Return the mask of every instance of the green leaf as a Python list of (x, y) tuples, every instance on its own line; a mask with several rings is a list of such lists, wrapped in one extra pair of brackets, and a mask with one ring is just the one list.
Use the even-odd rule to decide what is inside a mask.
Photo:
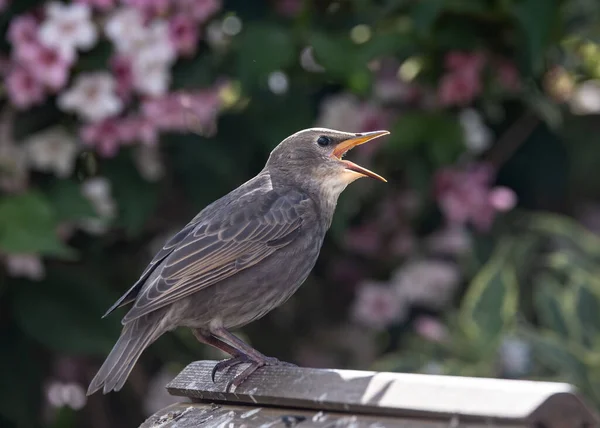
[(575, 298), (575, 309), (574, 314), (577, 318), (584, 341), (584, 345), (600, 349), (600, 292), (594, 291), (581, 275), (576, 275), (576, 285), (574, 286)]
[(102, 319), (100, 317), (113, 300), (113, 296), (107, 292), (104, 284), (98, 282), (97, 277), (70, 268), (69, 271), (49, 271), (43, 286), (26, 282), (15, 288), (14, 307), (14, 317), (23, 331), (45, 346), (56, 351), (84, 355), (104, 355), (109, 352), (119, 335), (120, 325), (118, 319), (113, 317)]
[(460, 153), (463, 149), (462, 140), (462, 130), (459, 123), (454, 116), (444, 113), (427, 113), (419, 112), (417, 113), (407, 113), (402, 115), (393, 126), (388, 145), (391, 149), (403, 152), (413, 149), (421, 145), (426, 145), (431, 153), (435, 153), (436, 150)]
[(502, 334), (515, 320), (518, 308), (519, 286), (515, 268), (509, 261), (512, 245), (512, 241), (506, 240), (499, 243), (493, 255), (473, 279), (465, 295), (460, 309), (459, 320), (461, 325), (467, 336), (483, 345), (496, 344)]
[(96, 212), (88, 199), (83, 196), (80, 185), (74, 181), (70, 180), (59, 180), (54, 183), (47, 193), (50, 200), (51, 200), (58, 219), (61, 221), (75, 221), (96, 216)]
[(61, 257), (74, 257), (74, 252), (60, 241), (56, 233), (58, 223), (56, 213), (43, 195), (34, 191), (19, 195), (7, 196), (0, 201), (0, 249), (9, 253), (36, 253)]
[(140, 175), (128, 156), (123, 155), (114, 159), (108, 164), (106, 164), (104, 169), (106, 177), (113, 183), (112, 190), (113, 195), (117, 203), (119, 213), (116, 225), (124, 228), (126, 232), (129, 236), (135, 236), (142, 232), (146, 222), (153, 213), (158, 202), (158, 191), (157, 184), (146, 181)]
[(558, 13), (559, 9), (557, 0), (523, 0), (515, 5), (514, 12), (519, 23), (524, 33), (528, 56), (531, 68), (535, 72), (541, 72), (543, 65), (543, 58), (551, 37), (553, 27), (557, 22)]
[(340, 36), (336, 37), (326, 34), (317, 32), (312, 34), (309, 39), (314, 51), (316, 61), (323, 66), (328, 73), (336, 77), (345, 78), (353, 73), (357, 70), (364, 69), (364, 63), (359, 63), (359, 54), (357, 46), (346, 36)]
[(565, 216), (549, 213), (536, 213), (529, 216), (528, 223), (530, 230), (548, 235), (568, 241), (585, 252), (595, 257), (600, 257), (600, 238), (573, 220)]
[(411, 15), (413, 19), (413, 23), (416, 30), (420, 36), (430, 36), (435, 22), (442, 12), (445, 0), (429, 0), (425, 1), (417, 1), (413, 8)]
[(551, 332), (535, 330), (533, 331), (526, 330), (522, 333), (532, 346), (533, 352), (536, 359), (542, 364), (549, 368), (557, 371), (563, 376), (577, 384), (586, 383), (586, 379), (588, 375), (588, 369), (579, 356), (567, 343)]
[(238, 69), (243, 84), (253, 86), (263, 79), (270, 73), (276, 70), (285, 68), (292, 64), (296, 58), (296, 54), (294, 45), (289, 33), (285, 28), (270, 24), (249, 24), (239, 37), (240, 43), (238, 57)]
[(568, 339), (570, 334), (570, 327), (563, 307), (561, 303), (564, 293), (556, 282), (551, 276), (546, 275), (535, 281), (534, 296), (534, 306), (538, 317), (542, 325), (553, 332), (559, 337)]

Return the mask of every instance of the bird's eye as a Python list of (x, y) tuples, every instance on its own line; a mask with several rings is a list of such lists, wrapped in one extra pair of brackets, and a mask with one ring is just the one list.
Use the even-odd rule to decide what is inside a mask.
[(325, 136), (321, 136), (317, 139), (317, 143), (321, 146), (327, 146), (331, 143), (331, 139), (329, 137)]

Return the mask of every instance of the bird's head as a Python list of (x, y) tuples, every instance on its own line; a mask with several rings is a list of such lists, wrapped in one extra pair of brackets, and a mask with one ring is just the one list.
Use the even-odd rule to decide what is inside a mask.
[(361, 177), (370, 177), (386, 182), (384, 178), (373, 172), (352, 162), (342, 158), (352, 148), (390, 133), (386, 130), (361, 133), (348, 133), (325, 128), (310, 128), (298, 132), (286, 138), (272, 151), (266, 166), (271, 173), (278, 174), (284, 178), (288, 178), (297, 183), (305, 183), (309, 185), (322, 187), (341, 192), (348, 184)]

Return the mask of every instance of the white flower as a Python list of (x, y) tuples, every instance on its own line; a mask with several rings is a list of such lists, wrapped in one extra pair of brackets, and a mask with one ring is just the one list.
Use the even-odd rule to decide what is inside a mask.
[(44, 45), (57, 49), (67, 58), (72, 59), (75, 57), (77, 48), (87, 50), (93, 47), (97, 41), (98, 35), (95, 27), (91, 19), (91, 12), (90, 8), (87, 4), (77, 3), (67, 5), (59, 2), (52, 2), (47, 5), (46, 10), (47, 19), (40, 25), (39, 34), (40, 40)]
[(429, 250), (437, 254), (460, 255), (470, 250), (471, 246), (471, 238), (466, 228), (462, 225), (457, 225), (455, 226), (447, 226), (430, 234), (425, 240), (426, 245)]
[(172, 64), (176, 58), (176, 51), (169, 34), (169, 28), (168, 23), (162, 20), (154, 20), (144, 31), (137, 44), (134, 46), (135, 50), (133, 53), (135, 59), (134, 62), (139, 62), (142, 64), (146, 62), (160, 62), (166, 64)]
[(570, 100), (570, 106), (572, 114), (581, 115), (600, 114), (600, 80), (589, 80), (576, 87)]
[(67, 406), (75, 410), (79, 410), (83, 408), (87, 402), (87, 398), (84, 390), (80, 384), (72, 382), (68, 383), (65, 383), (54, 381), (47, 387), (46, 396), (48, 403), (53, 407), (59, 408)]
[(531, 348), (530, 344), (523, 340), (515, 337), (505, 337), (502, 342), (499, 351), (500, 367), (502, 371), (501, 375), (508, 377), (520, 377), (525, 375), (529, 372), (531, 364)]
[(147, 26), (143, 26), (143, 19), (135, 9), (123, 9), (111, 17), (105, 27), (105, 32), (115, 45), (117, 50), (127, 55), (131, 60), (134, 86), (138, 92), (144, 95), (158, 96), (167, 92), (171, 81), (170, 68), (176, 58), (176, 50), (171, 40), (169, 33), (168, 23), (164, 20), (156, 19)]
[(435, 309), (441, 308), (448, 304), (457, 285), (460, 279), (460, 273), (457, 266), (453, 263), (435, 260), (415, 260), (417, 261), (408, 262), (394, 273), (391, 281), (394, 285), (397, 296), (402, 299), (406, 299), (411, 304), (421, 305)]
[(141, 94), (153, 96), (159, 96), (165, 94), (168, 90), (171, 79), (169, 65), (159, 61), (146, 61), (142, 62), (134, 62), (132, 70), (134, 87)]
[(223, 26), (221, 22), (217, 20), (213, 20), (206, 28), (205, 31), (206, 37), (206, 41), (211, 49), (216, 51), (223, 50), (228, 47), (231, 41), (231, 37), (226, 34), (223, 30)]
[(170, 40), (167, 22), (156, 20), (146, 29), (135, 47), (135, 51), (131, 53), (133, 61), (132, 62), (133, 82), (134, 86), (141, 94), (155, 96), (162, 95), (167, 92), (171, 79), (170, 68), (176, 57), (176, 53), (175, 48)]
[(162, 178), (165, 172), (158, 145), (140, 145), (134, 153), (134, 161), (142, 177), (149, 181), (153, 182)]
[(106, 22), (104, 28), (105, 34), (113, 43), (118, 51), (122, 53), (129, 53), (133, 52), (144, 36), (145, 31), (142, 16), (138, 9), (132, 8), (120, 8)]
[(109, 180), (103, 177), (95, 177), (85, 181), (81, 187), (83, 196), (87, 198), (95, 209), (98, 218), (83, 219), (80, 223), (81, 228), (92, 234), (102, 234), (108, 229), (110, 221), (116, 216), (117, 208), (116, 203), (113, 198), (111, 192), (111, 184)]
[(42, 261), (40, 257), (34, 254), (8, 254), (5, 258), (5, 263), (8, 274), (13, 277), (24, 277), (36, 281), (43, 279), (45, 275), (45, 269)]
[(317, 62), (314, 56), (314, 50), (312, 46), (307, 46), (302, 50), (299, 58), (302, 68), (310, 72), (319, 73), (325, 71), (325, 68)]
[(482, 152), (489, 148), (493, 140), (493, 136), (489, 128), (485, 124), (479, 112), (471, 108), (463, 109), (458, 117), (463, 130), (465, 145), (470, 152), (477, 154)]
[(352, 315), (355, 320), (365, 325), (375, 329), (382, 329), (395, 322), (403, 319), (406, 315), (407, 309), (404, 303), (394, 291), (394, 289), (386, 284), (374, 281), (368, 281), (363, 283), (359, 286), (352, 310)]
[(24, 145), (30, 165), (35, 169), (47, 172), (53, 172), (59, 177), (66, 177), (70, 175), (73, 169), (74, 163), (78, 150), (75, 138), (61, 126), (56, 126), (45, 130), (31, 136), (24, 142)]
[(352, 130), (361, 131), (356, 127), (361, 125), (361, 113), (360, 103), (357, 97), (351, 94), (345, 93), (334, 95), (323, 100), (320, 107), (320, 113), (315, 126), (333, 129), (337, 129), (351, 132)]
[(92, 122), (97, 122), (120, 113), (123, 108), (123, 103), (116, 93), (116, 83), (112, 75), (106, 72), (90, 72), (92, 73), (82, 74), (77, 77), (71, 88), (62, 93), (58, 99), (58, 104), (61, 109), (78, 113), (82, 118)]

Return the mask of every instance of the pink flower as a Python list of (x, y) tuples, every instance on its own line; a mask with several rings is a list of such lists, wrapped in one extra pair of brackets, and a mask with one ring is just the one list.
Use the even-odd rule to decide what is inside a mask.
[(344, 243), (346, 247), (355, 253), (368, 256), (372, 256), (376, 255), (381, 247), (382, 241), (382, 237), (377, 227), (372, 224), (361, 225), (350, 229), (345, 236)]
[(343, 259), (339, 259), (333, 260), (329, 266), (328, 272), (331, 279), (347, 287), (353, 288), (357, 283), (365, 277), (365, 269), (360, 266), (360, 264), (350, 259), (345, 258)]
[(510, 189), (504, 188), (490, 188), (495, 172), (489, 165), (477, 164), (462, 170), (454, 168), (446, 168), (437, 172), (435, 179), (435, 195), (441, 209), (449, 223), (457, 225), (470, 222), (477, 230), (486, 231), (491, 227), (496, 211), (508, 211), (516, 204), (516, 197)]
[(103, 157), (113, 157), (118, 153), (120, 146), (132, 144), (134, 142), (140, 142), (149, 145), (157, 144), (158, 138), (158, 131), (154, 123), (141, 116), (132, 116), (123, 118), (110, 118), (102, 121), (84, 126), (80, 131), (82, 140), (86, 145), (95, 147), (96, 151)]
[(447, 73), (442, 77), (438, 91), (438, 96), (441, 103), (446, 106), (454, 105), (458, 105), (462, 106), (467, 105), (476, 98), (482, 90), (480, 81), (478, 76), (462, 73), (453, 72), (455, 73)]
[(176, 8), (182, 13), (190, 17), (200, 23), (204, 23), (212, 16), (222, 8), (222, 0), (175, 0)]
[(171, 19), (169, 23), (169, 33), (171, 41), (178, 53), (184, 56), (189, 56), (193, 55), (197, 47), (199, 36), (197, 25), (190, 17), (182, 14), (178, 14)]
[(162, 131), (188, 131), (192, 129), (196, 131), (207, 135), (213, 133), (216, 127), (216, 119), (221, 107), (221, 101), (216, 90), (212, 89), (193, 93), (179, 92), (171, 93), (161, 97), (150, 98), (144, 101), (142, 105), (142, 115), (148, 120), (155, 124), (157, 128)]
[(34, 281), (39, 281), (43, 279), (45, 275), (45, 270), (44, 265), (40, 257), (34, 254), (8, 254), (5, 258), (5, 263), (8, 274), (13, 277), (24, 277)]
[(0, 12), (1, 12), (8, 8), (9, 5), (11, 0), (0, 0)]
[(63, 88), (67, 83), (70, 71), (71, 62), (57, 50), (39, 44), (27, 52), (26, 57), (23, 58), (23, 64), (34, 76), (38, 80), (52, 90), (57, 91)]
[(485, 63), (485, 56), (480, 52), (471, 53), (456, 51), (452, 51), (447, 54), (444, 59), (444, 63), (446, 68), (452, 71), (471, 73), (478, 73), (483, 67)]
[(501, 85), (508, 91), (519, 91), (521, 84), (519, 73), (517, 69), (513, 63), (505, 60), (497, 64), (495, 68), (496, 76)]
[(417, 334), (426, 339), (433, 342), (443, 342), (447, 340), (449, 336), (448, 332), (445, 326), (436, 318), (429, 316), (419, 316), (414, 322), (414, 328)]
[(117, 119), (110, 118), (103, 121), (86, 125), (81, 130), (81, 138), (86, 145), (95, 147), (96, 151), (103, 157), (114, 157), (118, 152), (123, 139), (122, 136), (122, 127)]
[(466, 105), (473, 101), (482, 90), (480, 75), (485, 62), (485, 57), (480, 53), (449, 52), (445, 58), (445, 66), (449, 71), (441, 78), (440, 85), (438, 89), (438, 98), (443, 105)]
[(16, 58), (21, 58), (31, 56), (30, 52), (38, 47), (38, 23), (34, 17), (30, 15), (21, 15), (11, 20), (8, 30), (7, 37), (10, 42), (13, 46), (13, 56)]
[(99, 10), (103, 11), (107, 11), (111, 9), (111, 8), (115, 6), (115, 0), (73, 0), (77, 3), (84, 4), (86, 4)]
[(138, 141), (147, 145), (155, 145), (158, 141), (158, 130), (155, 124), (151, 121), (142, 116), (133, 116), (122, 119), (121, 124), (121, 136), (124, 142), (128, 143), (129, 142)]
[(28, 108), (32, 106), (41, 104), (44, 100), (46, 94), (43, 86), (31, 73), (21, 66), (16, 66), (11, 70), (6, 78), (6, 87), (9, 99), (17, 108), (24, 109)]
[(133, 90), (133, 72), (131, 60), (130, 58), (124, 55), (116, 55), (110, 59), (110, 66), (116, 82), (116, 92), (119, 97), (124, 100), (129, 100)]
[(135, 8), (141, 12), (146, 18), (151, 18), (165, 15), (169, 10), (171, 6), (172, 0), (122, 0), (121, 3), (128, 6)]
[[(358, 132), (366, 132), (380, 130), (388, 128), (391, 120), (390, 114), (378, 105), (371, 103), (364, 103), (359, 108), (358, 115), (359, 113), (360, 122)], [(382, 148), (381, 144), (365, 144), (358, 147), (356, 150), (360, 155), (363, 161), (368, 161)]]
[(352, 308), (352, 317), (357, 321), (369, 327), (376, 329), (382, 329), (406, 317), (407, 308), (401, 299), (399, 299), (391, 287), (381, 283), (370, 281), (362, 284), (358, 289), (354, 304)]
[(171, 0), (122, 0), (122, 4), (133, 7), (139, 10), (143, 14), (148, 17), (152, 17), (159, 16), (164, 14), (168, 11), (171, 4)]
[(390, 281), (398, 298), (410, 305), (430, 308), (435, 309), (441, 309), (445, 307), (449, 304), (461, 278), (460, 271), (458, 265), (454, 263), (435, 259), (415, 259), (405, 263), (401, 266), (393, 273)]
[(512, 210), (515, 206), (517, 202), (517, 198), (515, 193), (510, 189), (502, 186), (498, 186), (490, 191), (488, 196), (488, 200), (491, 206), (498, 211), (502, 212), (506, 212)]
[(301, 12), (303, 4), (303, 0), (276, 0), (275, 8), (278, 13), (287, 17), (295, 17)]

